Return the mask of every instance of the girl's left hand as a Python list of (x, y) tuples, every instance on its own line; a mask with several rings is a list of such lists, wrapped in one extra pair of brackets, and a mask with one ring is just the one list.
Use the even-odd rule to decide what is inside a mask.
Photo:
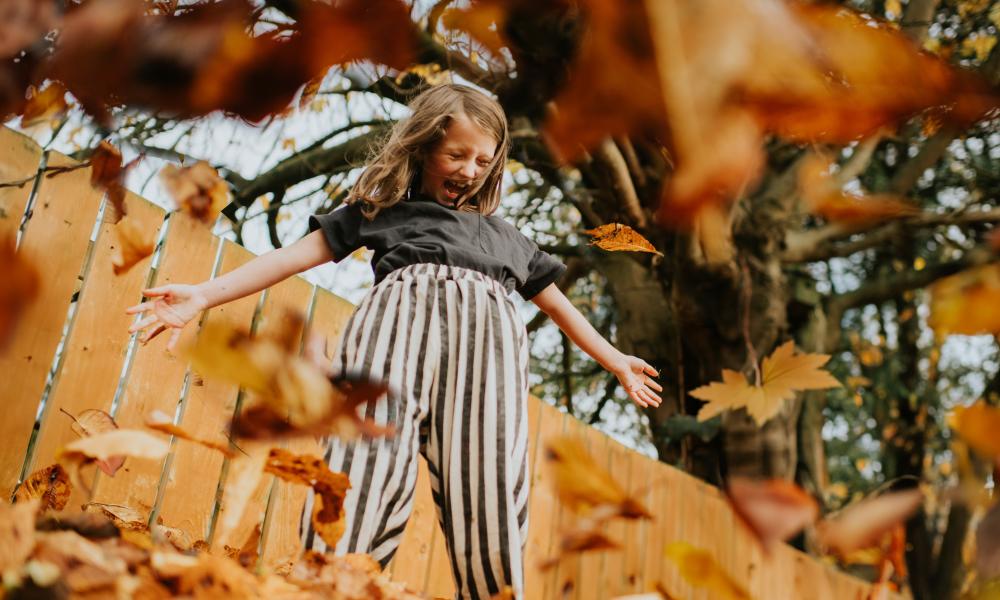
[(625, 355), (622, 365), (612, 370), (631, 399), (639, 406), (644, 408), (659, 406), (662, 400), (656, 392), (662, 392), (662, 387), (652, 378), (659, 373), (650, 365), (640, 358)]

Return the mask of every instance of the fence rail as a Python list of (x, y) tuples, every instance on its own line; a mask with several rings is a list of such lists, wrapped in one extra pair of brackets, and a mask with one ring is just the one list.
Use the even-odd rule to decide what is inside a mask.
[[(129, 214), (145, 232), (162, 234), (155, 253), (121, 276), (113, 275), (110, 258), (117, 243), (110, 224), (103, 221), (103, 195), (89, 185), (90, 169), (85, 167), (50, 176), (39, 175), (42, 166), (74, 165), (70, 159), (55, 152), (44, 153), (32, 140), (7, 128), (0, 128), (0, 183), (27, 180), (24, 186), (0, 187), (0, 236), (15, 234), (24, 220), (18, 251), (42, 270), (41, 293), (20, 319), (14, 338), (0, 359), (5, 415), (0, 424), (0, 490), (8, 499), (21, 477), (55, 462), (58, 451), (74, 437), (68, 416), (94, 407), (110, 412), (122, 427), (139, 427), (154, 409), (176, 416), (179, 425), (200, 437), (226, 443), (225, 430), (241, 396), (236, 386), (193, 377), (185, 362), (166, 352), (164, 338), (141, 346), (126, 332), (131, 319), (123, 310), (140, 299), (140, 290), (149, 285), (198, 281), (230, 271), (253, 257), (246, 249), (217, 237), (182, 213), (169, 213), (132, 193), (126, 198)], [(804, 598), (864, 600), (871, 587), (784, 545), (767, 558), (734, 517), (717, 490), (677, 470), (632, 451), (533, 397), (530, 403), (532, 486), (526, 573), (527, 597), (596, 599), (651, 590), (658, 581), (679, 598), (708, 599), (708, 592), (691, 588), (661, 553), (667, 541), (682, 540), (713, 552), (719, 562), (758, 599)], [(69, 506), (75, 510), (89, 501), (123, 505), (187, 534), (192, 541), (212, 539), (213, 525), (227, 508), (227, 461), (217, 452), (198, 445), (174, 443), (165, 461), (129, 460), (113, 478), (91, 472), (91, 494), (75, 489)], [(566, 560), (545, 574), (536, 568), (537, 562), (554, 554), (568, 518), (550, 491), (540, 460), (542, 441), (553, 434), (579, 435), (595, 455), (656, 514), (652, 521), (610, 524), (606, 533), (623, 544), (622, 551), (593, 553)], [(259, 331), (278, 326), (288, 307), (307, 315), (312, 328), (334, 340), (353, 308), (348, 302), (296, 276), (256, 295), (209, 310), (204, 320)], [(413, 514), (390, 570), (391, 576), (435, 597), (450, 597), (454, 591), (444, 543), (432, 503), (425, 466), (422, 462)], [(255, 489), (233, 539), (247, 539), (259, 526), (261, 560), (270, 567), (290, 561), (301, 551), (296, 531), (306, 489), (268, 476)], [(315, 440), (296, 440), (287, 445), (295, 452), (321, 453)]]

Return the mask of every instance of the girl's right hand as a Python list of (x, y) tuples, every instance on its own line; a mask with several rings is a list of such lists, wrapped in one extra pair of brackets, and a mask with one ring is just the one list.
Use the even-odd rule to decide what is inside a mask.
[(183, 284), (172, 284), (143, 290), (143, 295), (153, 299), (127, 308), (125, 313), (134, 314), (150, 311), (152, 312), (128, 328), (130, 333), (146, 330), (138, 341), (144, 344), (169, 328), (174, 328), (166, 348), (173, 354), (181, 335), (183, 327), (193, 319), (203, 310), (208, 307), (208, 301), (198, 286)]

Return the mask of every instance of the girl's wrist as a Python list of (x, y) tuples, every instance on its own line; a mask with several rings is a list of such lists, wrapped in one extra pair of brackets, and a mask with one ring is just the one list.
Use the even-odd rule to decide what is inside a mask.
[(606, 370), (615, 374), (621, 373), (629, 370), (627, 356), (616, 349), (615, 354), (607, 363), (603, 365)]

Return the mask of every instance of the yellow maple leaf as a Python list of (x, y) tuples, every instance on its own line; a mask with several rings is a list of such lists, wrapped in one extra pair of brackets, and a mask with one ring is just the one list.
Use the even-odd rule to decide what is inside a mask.
[(665, 550), (665, 555), (677, 565), (681, 575), (693, 586), (707, 589), (713, 593), (711, 597), (726, 600), (751, 600), (750, 593), (731, 577), (715, 560), (709, 552), (695, 547), (687, 543), (678, 541), (668, 544)]
[(795, 354), (794, 342), (788, 341), (762, 361), (760, 386), (751, 384), (742, 373), (726, 369), (722, 373), (723, 382), (714, 382), (691, 391), (691, 396), (708, 402), (698, 413), (698, 420), (704, 421), (728, 409), (746, 408), (749, 414), (761, 425), (775, 415), (786, 400), (793, 398), (796, 391), (840, 387), (840, 383), (826, 371), (819, 368), (829, 360), (829, 355), (819, 354)]
[(928, 322), (938, 335), (942, 337), (951, 334), (976, 335), (974, 334), (1000, 332), (1000, 313), (994, 309), (1000, 297), (1000, 265), (992, 264), (973, 268), (939, 280), (931, 286), (930, 316)]
[(609, 223), (583, 232), (593, 237), (589, 245), (595, 245), (605, 250), (612, 251), (627, 251), (652, 253), (663, 256), (653, 245), (640, 234), (627, 225), (616, 223)]

